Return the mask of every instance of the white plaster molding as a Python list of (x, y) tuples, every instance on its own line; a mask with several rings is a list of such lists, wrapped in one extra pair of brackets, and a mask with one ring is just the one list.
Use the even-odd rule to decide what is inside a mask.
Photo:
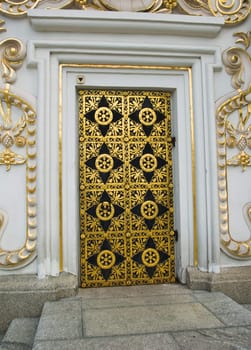
[(108, 12), (84, 10), (71, 10), (69, 15), (69, 10), (42, 10), (36, 9), (28, 11), (28, 15), (32, 27), (35, 31), (44, 32), (64, 32), (99, 33), (124, 34), (129, 34), (174, 35), (212, 38), (216, 37), (224, 26), (224, 19), (217, 17), (188, 16), (184, 15), (140, 13), (118, 12)]
[[(217, 173), (213, 85), (215, 71), (221, 69), (221, 52), (211, 39), (200, 38), (201, 33), (192, 28), (197, 37), (187, 41), (184, 31), (179, 41), (171, 36), (144, 36), (144, 41), (138, 34), (136, 21), (130, 23), (130, 34), (118, 35), (104, 34), (100, 36), (95, 31), (95, 22), (100, 13), (95, 14), (93, 20), (89, 19), (93, 32), (73, 35), (70, 31), (72, 18), (64, 19), (64, 33), (55, 33), (50, 41), (50, 34), (44, 39), (31, 40), (28, 45), (28, 66), (37, 71), (38, 90), (39, 152), (40, 175), (39, 179), (40, 225), (38, 260), (39, 276), (59, 274), (59, 213), (58, 200), (59, 196), (58, 175), (58, 110), (62, 107), (63, 129), (63, 232), (64, 270), (78, 275), (79, 266), (78, 169), (76, 77), (80, 74), (85, 75), (85, 87), (147, 88), (165, 89), (173, 92), (172, 107), (173, 125), (177, 140), (177, 146), (174, 151), (176, 223), (180, 236), (176, 249), (177, 263), (177, 274), (183, 283), (186, 267), (194, 264), (194, 221), (192, 181), (192, 165), (190, 105), (189, 100), (193, 100), (194, 135), (195, 143), (196, 207), (196, 221), (199, 249), (198, 264), (202, 271), (219, 271), (220, 255), (218, 234), (217, 189)], [(58, 70), (61, 63), (68, 64), (118, 65), (113, 69), (102, 67), (63, 67), (63, 103), (59, 108)], [(54, 26), (54, 17), (58, 11), (51, 11), (42, 26)], [(30, 11), (31, 21), (42, 23), (42, 12)], [(176, 71), (174, 67), (190, 67), (192, 74), (191, 83), (187, 69)], [(211, 24), (216, 20), (218, 33), (223, 22), (210, 18)], [(208, 29), (205, 19), (195, 20)], [(168, 70), (158, 70), (153, 67), (168, 66)], [(141, 66), (141, 69), (132, 69), (130, 65)], [(193, 85), (193, 95), (190, 94), (190, 83)], [(152, 65), (152, 70), (142, 67)], [(192, 22), (186, 24), (193, 28)], [(116, 21), (110, 25), (116, 27)], [(151, 23), (146, 23), (151, 29)]]
[[(63, 82), (63, 205), (64, 249), (64, 270), (78, 274), (78, 269), (79, 233), (78, 210), (78, 194), (77, 177), (78, 171), (76, 122), (70, 118), (76, 118), (76, 104), (71, 102), (75, 100), (76, 75), (85, 74), (87, 86), (110, 87), (137, 87), (162, 88), (174, 91), (175, 103), (174, 112), (176, 116), (177, 148), (175, 159), (176, 165), (175, 169), (177, 186), (176, 195), (176, 225), (180, 233), (180, 240), (177, 245), (177, 271), (180, 278), (184, 282), (184, 271), (186, 267), (193, 264), (193, 233), (194, 229), (193, 216), (190, 127), (189, 85), (187, 71), (181, 72), (170, 71), (162, 72), (144, 70), (140, 72), (115, 70), (105, 74), (102, 70), (98, 69), (91, 73), (87, 70), (79, 68), (74, 70), (65, 68)], [(95, 52), (84, 57), (85, 53), (74, 52), (62, 54), (62, 50), (66, 50), (67, 45), (58, 52), (51, 48), (38, 48), (38, 43), (34, 43), (37, 49), (29, 51), (37, 54), (31, 59), (42, 58), (46, 61), (39, 65), (40, 73), (44, 78), (43, 87), (40, 87), (38, 100), (40, 101), (38, 115), (40, 117), (43, 137), (40, 141), (45, 159), (40, 159), (45, 166), (40, 185), (44, 190), (40, 191), (42, 206), (41, 214), (46, 235), (41, 238), (44, 242), (40, 247), (40, 255), (39, 260), (42, 264), (40, 271), (41, 275), (52, 274), (57, 274), (59, 270), (59, 223), (55, 218), (59, 218), (58, 207), (58, 129), (57, 121), (58, 109), (58, 77), (50, 72), (57, 72), (60, 62), (78, 63), (91, 62), (105, 62), (111, 53), (103, 53), (102, 57)], [(217, 257), (219, 253), (218, 247), (211, 235), (217, 226), (217, 216), (214, 210), (208, 218), (208, 210), (216, 195), (216, 190), (211, 182), (207, 182), (207, 178), (214, 175), (215, 170), (214, 159), (205, 159), (205, 153), (210, 154), (212, 146), (209, 142), (205, 144), (206, 124), (214, 124), (214, 117), (208, 115), (207, 105), (203, 107), (203, 97), (201, 86), (207, 91), (205, 95), (210, 96), (211, 83), (209, 83), (206, 74), (202, 72), (201, 67), (204, 58), (186, 58), (182, 57), (183, 65), (193, 62), (194, 101), (196, 101), (194, 112), (195, 121), (197, 193), (197, 217), (198, 239), (200, 245), (199, 260), (200, 268), (205, 271), (214, 269), (210, 265), (218, 264)], [(158, 65), (163, 64), (162, 56), (154, 59), (154, 64)], [(142, 64), (142, 57), (137, 56), (132, 62)], [(112, 60), (121, 61), (121, 57), (114, 54)], [(165, 59), (167, 63), (169, 55), (167, 51)], [(147, 62), (147, 53), (143, 62)], [(215, 63), (214, 56), (210, 64)], [(127, 81), (131, 73), (131, 81)], [(214, 104), (211, 98), (210, 105)]]

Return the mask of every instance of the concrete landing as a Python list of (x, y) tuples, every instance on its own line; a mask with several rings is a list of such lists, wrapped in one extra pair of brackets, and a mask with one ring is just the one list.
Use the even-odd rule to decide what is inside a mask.
[(55, 302), (49, 302), (45, 304), (39, 323), (35, 337), (33, 350), (75, 350), (116, 349), (123, 350), (127, 349), (134, 350), (174, 350), (179, 349), (218, 350), (251, 349), (251, 312), (220, 292), (192, 291), (181, 285), (155, 285), (151, 286), (119, 287), (80, 290), (77, 297), (65, 299)]

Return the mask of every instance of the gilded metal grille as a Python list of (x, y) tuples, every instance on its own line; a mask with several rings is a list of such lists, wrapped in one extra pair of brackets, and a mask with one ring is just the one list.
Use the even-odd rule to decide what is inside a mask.
[(87, 287), (164, 283), (175, 281), (173, 189), (170, 96), (169, 92), (151, 91), (79, 90), (79, 141), (80, 163), (80, 224), (81, 246), (81, 287)]

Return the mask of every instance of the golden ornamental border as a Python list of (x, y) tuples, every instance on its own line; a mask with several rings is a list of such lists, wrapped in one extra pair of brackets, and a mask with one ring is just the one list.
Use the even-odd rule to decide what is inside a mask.
[[(251, 258), (251, 235), (246, 241), (238, 241), (232, 237), (229, 227), (229, 215), (228, 192), (227, 170), (228, 166), (226, 140), (226, 126), (228, 117), (234, 112), (237, 111), (246, 106), (250, 103), (245, 99), (246, 95), (238, 94), (224, 102), (217, 110), (217, 123), (218, 145), (218, 180), (219, 202), (220, 224), (220, 230), (222, 250), (234, 257), (242, 259), (246, 259)], [(249, 226), (251, 222), (251, 203), (245, 203), (243, 210), (244, 218)]]
[[(230, 47), (223, 52), (222, 59), (224, 65), (227, 73), (231, 76), (231, 83), (236, 92), (231, 97), (227, 98), (221, 103), (216, 112), (217, 132), (218, 154), (218, 182), (219, 204), (220, 232), (221, 247), (224, 252), (232, 257), (239, 259), (251, 259), (251, 201), (247, 203), (243, 206), (243, 216), (248, 227), (250, 234), (248, 239), (241, 241), (234, 239), (230, 231), (229, 224), (228, 182), (228, 167), (239, 167), (243, 172), (250, 171), (251, 163), (251, 155), (250, 151), (251, 147), (251, 77), (249, 73), (251, 68), (251, 56), (248, 50), (251, 46), (251, 31), (247, 32), (239, 32), (234, 34), (236, 46)], [(229, 119), (235, 112), (238, 117), (235, 124), (229, 120)], [(228, 159), (228, 149), (232, 149), (235, 154)]]
[[(37, 178), (36, 141), (36, 113), (32, 106), (21, 97), (15, 93), (11, 92), (11, 85), (16, 81), (16, 70), (22, 65), (26, 55), (26, 48), (21, 41), (15, 38), (9, 38), (0, 42), (0, 50), (2, 50), (1, 67), (2, 65), (2, 80), (6, 83), (4, 87), (0, 88), (0, 143), (1, 147), (0, 154), (0, 166), (6, 167), (6, 177), (13, 166), (26, 166), (26, 181), (25, 185), (26, 191), (26, 234), (25, 241), (19, 249), (9, 250), (5, 249), (0, 246), (0, 269), (7, 269), (17, 268), (33, 261), (36, 256), (37, 240), (37, 213), (36, 182)], [(8, 226), (8, 213), (2, 208), (0, 208), (0, 240), (5, 233)], [(13, 121), (13, 109), (18, 110), (21, 114), (16, 122)], [(25, 148), (25, 157), (18, 149)]]

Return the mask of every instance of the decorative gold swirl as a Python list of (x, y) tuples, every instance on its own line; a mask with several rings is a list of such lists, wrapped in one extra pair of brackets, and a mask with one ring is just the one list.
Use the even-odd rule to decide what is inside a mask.
[(249, 0), (178, 0), (178, 7), (184, 12), (190, 15), (195, 15), (208, 16), (212, 15), (216, 17), (224, 17), (225, 23), (231, 25), (240, 23), (246, 19), (250, 15), (251, 9), (251, 4)]
[(214, 16), (223, 16), (225, 19), (225, 23), (228, 24), (235, 24), (239, 23), (243, 21), (247, 18), (250, 13), (251, 9), (251, 5), (249, 0), (208, 0), (210, 10)]
[[(37, 212), (36, 207), (37, 203), (36, 198), (36, 115), (34, 110), (28, 103), (18, 96), (17, 96), (6, 90), (0, 89), (0, 100), (2, 105), (7, 103), (10, 107), (14, 107), (15, 110), (20, 110), (25, 119), (25, 128), (23, 123), (19, 123), (19, 126), (12, 128), (12, 134), (20, 135), (21, 132), (25, 131), (27, 136), (26, 151), (26, 197), (27, 219), (27, 229), (25, 242), (21, 248), (13, 251), (5, 250), (0, 247), (0, 268), (15, 268), (21, 265), (30, 263), (36, 257), (37, 233)], [(7, 219), (7, 214), (0, 210), (0, 238), (3, 235)], [(0, 124), (0, 135), (6, 132), (1, 123)], [(13, 120), (13, 116), (10, 112), (9, 121)]]
[(178, 7), (179, 11), (188, 15), (203, 16), (210, 16), (211, 14), (208, 4), (208, 0), (178, 0)]
[(248, 105), (247, 95), (243, 94), (238, 94), (221, 104), (217, 111), (217, 123), (218, 145), (218, 182), (220, 218), (220, 224), (221, 244), (222, 250), (233, 257), (240, 259), (251, 258), (251, 203), (247, 203), (244, 207), (244, 217), (250, 229), (250, 237), (244, 241), (239, 241), (233, 238), (229, 230), (229, 220), (228, 197), (227, 172), (227, 150), (226, 131), (228, 123), (228, 118), (233, 112), (241, 110)]
[(3, 50), (1, 62), (2, 70), (2, 77), (5, 82), (11, 84), (15, 82), (16, 78), (16, 70), (21, 67), (25, 58), (26, 54), (26, 48), (24, 44), (19, 40), (15, 38), (9, 38), (0, 42), (0, 49), (2, 49)]
[(0, 6), (0, 12), (1, 12), (6, 15), (13, 17), (18, 17), (23, 16), (27, 14), (28, 10), (35, 8), (39, 2), (39, 0), (25, 0), (21, 1), (17, 0), (12, 1), (8, 0), (3, 0), (5, 1), (1, 1)]
[(226, 72), (230, 75), (232, 75), (232, 85), (235, 89), (248, 90), (251, 83), (251, 57), (247, 51), (250, 46), (251, 38), (251, 32), (246, 33), (236, 33), (235, 35), (237, 38), (236, 43), (242, 44), (245, 49), (238, 47), (233, 47), (228, 49), (224, 51), (222, 59), (225, 66)]
[[(233, 47), (226, 50), (223, 54), (223, 61), (227, 73), (232, 76), (232, 86), (239, 92), (221, 104), (217, 110), (218, 157), (218, 182), (220, 207), (220, 220), (221, 242), (222, 250), (228, 254), (239, 259), (247, 259), (251, 258), (251, 203), (245, 204), (243, 210), (245, 220), (249, 228), (250, 234), (249, 238), (244, 241), (239, 241), (233, 238), (229, 230), (228, 193), (227, 176), (229, 166), (241, 166), (244, 172), (246, 168), (251, 166), (251, 156), (250, 152), (251, 146), (251, 126), (250, 122), (251, 112), (251, 58), (247, 50), (250, 46), (251, 40), (251, 32), (245, 33), (241, 32), (233, 35), (237, 37), (236, 44), (244, 45), (244, 49), (239, 47)], [(238, 150), (236, 154), (231, 153), (231, 158), (227, 159), (227, 149), (233, 149)], [(233, 5), (230, 1), (229, 8)], [(238, 116), (233, 119), (233, 115)]]

